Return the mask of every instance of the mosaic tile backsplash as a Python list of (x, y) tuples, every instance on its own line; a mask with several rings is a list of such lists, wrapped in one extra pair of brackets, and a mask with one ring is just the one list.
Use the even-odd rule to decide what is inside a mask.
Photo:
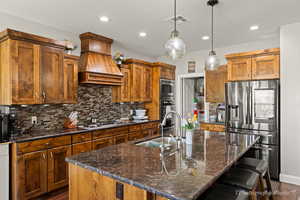
[(98, 122), (103, 121), (107, 121), (120, 119), (122, 117), (128, 117), (130, 114), (130, 110), (143, 107), (143, 104), (126, 104), (112, 103), (112, 88), (108, 86), (90, 85), (79, 85), (78, 90), (78, 104), (68, 104), (46, 105), (30, 105), (26, 107), (16, 106), (11, 107), (11, 109), (15, 109), (17, 116), (17, 128), (24, 130), (25, 129), (31, 127), (31, 116), (37, 116), (38, 124), (33, 128), (40, 129), (58, 129), (63, 128), (63, 123), (65, 118), (73, 111), (77, 111), (78, 115), (79, 125), (83, 125), (90, 124), (92, 118), (97, 120)]

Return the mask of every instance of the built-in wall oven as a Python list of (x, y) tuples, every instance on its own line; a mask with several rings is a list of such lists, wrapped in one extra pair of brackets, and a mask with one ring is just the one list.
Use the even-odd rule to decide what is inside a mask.
[[(169, 80), (161, 79), (160, 82), (160, 120), (162, 121), (165, 115), (170, 111), (174, 111), (176, 110), (175, 103), (175, 81), (173, 80)], [(166, 123), (163, 129), (165, 131), (171, 131), (174, 129), (175, 125), (175, 117), (171, 115), (167, 118)]]

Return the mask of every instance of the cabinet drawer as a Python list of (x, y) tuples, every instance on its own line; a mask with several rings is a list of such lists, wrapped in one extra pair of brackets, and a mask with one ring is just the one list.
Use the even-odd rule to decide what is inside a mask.
[(149, 129), (153, 128), (158, 124), (156, 123), (144, 123), (146, 124), (142, 124), (142, 129), (144, 130), (145, 129)]
[(152, 135), (152, 130), (150, 129), (146, 130), (145, 129), (142, 133), (143, 137), (147, 137)]
[(134, 132), (142, 130), (141, 129), (141, 125), (132, 125), (130, 126), (129, 127), (129, 132)]
[(64, 136), (60, 137), (57, 137), (45, 139), (37, 140), (29, 142), (19, 143), (17, 145), (17, 150), (18, 154), (22, 154), (31, 152), (38, 151), (46, 149), (58, 147), (68, 145), (72, 144), (71, 143), (71, 136)]
[(72, 154), (74, 155), (85, 152), (88, 152), (92, 150), (92, 143), (90, 140), (89, 142), (81, 143), (76, 144), (72, 145)]
[(112, 137), (108, 137), (110, 138), (104, 138), (96, 140), (95, 139), (92, 143), (92, 149), (95, 150), (100, 149), (105, 147), (110, 146), (114, 144), (114, 138)]
[(73, 135), (72, 137), (72, 141), (73, 145), (75, 143), (80, 143), (90, 141), (92, 140), (92, 134), (90, 133), (84, 133), (82, 134)]
[(109, 129), (94, 131), (93, 134), (93, 139), (97, 139), (106, 137), (118, 135), (123, 134), (127, 134), (128, 132), (128, 128), (126, 125), (125, 127), (121, 127)]
[(128, 140), (128, 134), (124, 134), (126, 135), (121, 135), (115, 136), (115, 144), (117, 144), (126, 143)]
[(131, 141), (143, 138), (144, 137), (142, 133), (143, 132), (138, 131), (140, 132), (134, 132), (129, 134), (128, 137), (128, 141)]

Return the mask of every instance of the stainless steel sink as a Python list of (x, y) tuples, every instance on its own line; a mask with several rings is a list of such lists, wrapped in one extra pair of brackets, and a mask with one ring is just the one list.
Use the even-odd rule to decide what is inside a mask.
[(141, 146), (156, 148), (160, 148), (164, 147), (166, 149), (172, 149), (174, 146), (176, 149), (176, 140), (174, 138), (170, 137), (162, 137), (164, 138), (158, 137), (160, 138), (157, 138), (142, 142), (136, 144), (136, 145)]

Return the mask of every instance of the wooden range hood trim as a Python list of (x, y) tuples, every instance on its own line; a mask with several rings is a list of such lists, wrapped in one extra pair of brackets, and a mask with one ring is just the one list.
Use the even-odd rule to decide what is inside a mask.
[(106, 85), (117, 86), (121, 86), (122, 84), (122, 78), (123, 76), (118, 75), (114, 75), (102, 73), (88, 72), (79, 72), (79, 82), (82, 84), (95, 84)]
[(113, 40), (109, 38), (89, 32), (80, 35), (81, 43), (81, 52), (80, 65), (79, 82), (89, 84), (111, 85), (113, 86), (118, 85), (118, 86), (122, 84), (123, 75), (121, 71), (117, 65), (113, 60), (111, 54), (111, 45), (113, 42)]
[(0, 33), (0, 42), (4, 41), (8, 39), (16, 40), (25, 41), (42, 45), (52, 47), (63, 49), (65, 49), (65, 43), (62, 41), (55, 40), (53, 39), (40, 36), (23, 32), (14, 30), (12, 29), (7, 29), (1, 32)]

